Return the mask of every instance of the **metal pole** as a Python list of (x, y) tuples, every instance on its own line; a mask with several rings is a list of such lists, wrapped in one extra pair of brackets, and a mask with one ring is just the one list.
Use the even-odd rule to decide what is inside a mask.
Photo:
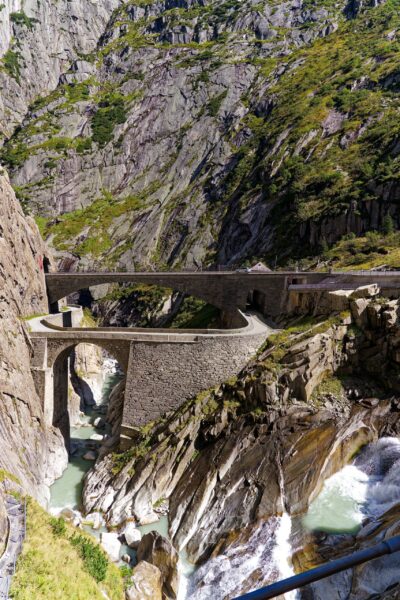
[(382, 542), (367, 549), (361, 550), (302, 573), (260, 589), (235, 598), (234, 600), (267, 600), (319, 580), (368, 561), (375, 558), (400, 551), (400, 535)]

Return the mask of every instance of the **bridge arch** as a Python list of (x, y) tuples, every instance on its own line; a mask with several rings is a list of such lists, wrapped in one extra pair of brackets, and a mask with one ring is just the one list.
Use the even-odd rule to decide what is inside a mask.
[(46, 274), (46, 281), (50, 306), (55, 308), (58, 301), (78, 291), (101, 285), (115, 283), (147, 284), (171, 289), (184, 294), (198, 298), (224, 311), (232, 312), (246, 306), (247, 291), (244, 286), (238, 285), (237, 274), (233, 273), (192, 272), (146, 273), (139, 272), (125, 273), (81, 273), (52, 273)]
[(48, 369), (50, 372), (50, 381), (48, 392), (44, 397), (44, 410), (48, 423), (60, 430), (65, 440), (67, 448), (69, 447), (70, 435), (70, 407), (69, 390), (70, 378), (72, 370), (71, 361), (74, 356), (74, 350), (81, 344), (97, 346), (107, 351), (110, 356), (116, 359), (126, 376), (127, 362), (126, 357), (119, 347), (107, 340), (61, 340), (56, 344), (51, 339), (48, 344), (47, 361)]

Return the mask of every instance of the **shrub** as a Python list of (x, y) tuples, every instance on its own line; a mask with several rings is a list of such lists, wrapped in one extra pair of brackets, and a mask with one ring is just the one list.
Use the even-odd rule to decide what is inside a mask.
[(366, 234), (367, 243), (366, 244), (367, 248), (371, 250), (376, 250), (379, 246), (380, 240), (380, 236), (378, 232), (374, 231), (367, 231)]
[(21, 67), (20, 62), (21, 57), (20, 53), (12, 51), (14, 50), (9, 49), (5, 54), (2, 60), (3, 66), (5, 71), (19, 83), (20, 81), (20, 71)]
[(225, 91), (220, 94), (216, 96), (211, 99), (208, 105), (208, 114), (211, 116), (217, 116), (219, 112), (221, 105), (223, 101), (227, 95), (227, 91)]
[(58, 537), (62, 537), (65, 536), (66, 532), (66, 525), (65, 520), (61, 517), (57, 518), (55, 517), (50, 519), (50, 525), (52, 529), (54, 535)]
[(385, 235), (389, 235), (393, 233), (394, 229), (394, 223), (392, 218), (390, 214), (388, 214), (384, 217), (383, 222), (383, 232)]
[(84, 562), (85, 568), (90, 575), (98, 582), (104, 581), (106, 577), (108, 564), (107, 558), (98, 545), (81, 535), (74, 535), (71, 539), (71, 544), (77, 548)]
[(92, 119), (92, 138), (100, 147), (104, 147), (112, 138), (115, 125), (124, 123), (126, 119), (126, 113), (124, 99), (120, 96), (111, 94), (99, 104), (99, 108)]
[(34, 25), (37, 21), (36, 19), (28, 17), (23, 10), (19, 12), (14, 12), (10, 14), (10, 21), (18, 25), (27, 27), (28, 29), (32, 30)]

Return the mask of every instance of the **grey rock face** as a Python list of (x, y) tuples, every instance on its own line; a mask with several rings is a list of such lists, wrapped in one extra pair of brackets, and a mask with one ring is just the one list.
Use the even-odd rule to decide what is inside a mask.
[(177, 566), (178, 558), (178, 554), (170, 542), (165, 538), (156, 532), (153, 531), (146, 534), (139, 543), (137, 551), (137, 556), (138, 562), (144, 561), (155, 566), (160, 570), (162, 579), (162, 591), (164, 600), (175, 600), (177, 595), (178, 583)]
[[(87, 241), (94, 236), (93, 216), (100, 213), (95, 209), (72, 236), (64, 235), (66, 244), (56, 237), (48, 239), (72, 265), (79, 257), (81, 266), (95, 266), (98, 260), (124, 268), (164, 263), (194, 267), (206, 263), (215, 253), (215, 244), (225, 213), (224, 198), (230, 174), (237, 165), (240, 149), (252, 134), (247, 121), (253, 104), (267, 103), (268, 87), (276, 82), (275, 77), (265, 83), (258, 66), (291, 54), (292, 50), (334, 29), (337, 10), (304, 10), (298, 0), (280, 3), (272, 10), (267, 2), (254, 8), (250, 2), (227, 4), (214, 0), (206, 5), (197, 2), (183, 3), (168, 0), (142, 5), (131, 4), (116, 10), (100, 42), (93, 61), (78, 58), (61, 76), (61, 84), (54, 93), (29, 111), (22, 130), (11, 143), (27, 144), (27, 155), (12, 168), (13, 181), (33, 212), (50, 218), (105, 201), (116, 205), (106, 217), (98, 215), (97, 244), (89, 248)], [(265, 219), (268, 214), (254, 198), (254, 210), (261, 210)], [(235, 249), (241, 245), (235, 230)], [(255, 228), (246, 222), (238, 228)], [(251, 221), (264, 222), (252, 214)]]
[(42, 266), (44, 257), (49, 254), (32, 219), (24, 217), (6, 176), (2, 174), (0, 179), (0, 364), (0, 463), (2, 468), (16, 476), (27, 491), (42, 501), (46, 499), (49, 485), (61, 474), (67, 463), (67, 454), (62, 436), (59, 431), (45, 425), (41, 404), (36, 392), (30, 369), (31, 349), (27, 331), (28, 324), (23, 317), (47, 312), (47, 299)]
[[(94, 50), (112, 12), (119, 4), (118, 0), (103, 0), (99, 2), (92, 0), (83, 3), (78, 0), (71, 2), (64, 0), (57, 2), (46, 0), (39, 2), (35, 0), (5, 0), (2, 4), (0, 27), (0, 55), (3, 59), (3, 64), (13, 64), (10, 68), (0, 70), (0, 134), (8, 136), (25, 115), (29, 105), (34, 99), (47, 93), (57, 86), (60, 76), (80, 54), (87, 54)], [(8, 54), (9, 61), (4, 61)]]

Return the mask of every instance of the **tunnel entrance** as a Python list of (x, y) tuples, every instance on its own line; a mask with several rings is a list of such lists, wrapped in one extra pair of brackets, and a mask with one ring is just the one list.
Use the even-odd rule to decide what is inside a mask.
[(49, 273), (50, 271), (50, 266), (51, 266), (49, 258), (46, 256), (44, 256), (43, 259), (43, 267), (44, 273)]
[(247, 303), (248, 308), (254, 309), (264, 315), (266, 311), (266, 294), (258, 289), (250, 291), (248, 296)]

